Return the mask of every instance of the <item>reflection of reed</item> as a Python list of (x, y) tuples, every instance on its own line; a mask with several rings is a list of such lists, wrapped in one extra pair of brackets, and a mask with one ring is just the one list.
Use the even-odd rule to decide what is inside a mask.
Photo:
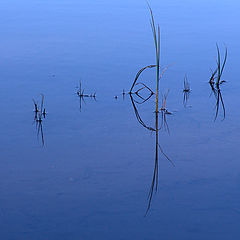
[(215, 84), (211, 82), (209, 82), (211, 89), (211, 90), (214, 95), (216, 99), (216, 111), (214, 121), (216, 120), (219, 112), (219, 109), (220, 105), (222, 106), (223, 114), (223, 121), (225, 118), (226, 112), (224, 103), (223, 98), (222, 96), (220, 87), (221, 83), (219, 84)]
[(37, 133), (37, 137), (41, 136), (41, 140), (43, 147), (44, 145), (44, 140), (43, 123), (43, 119), (45, 119), (46, 115), (46, 109), (44, 107), (44, 97), (43, 93), (41, 96), (42, 96), (40, 108), (37, 102), (33, 99), (34, 107), (34, 120), (36, 124)]
[(44, 145), (44, 134), (43, 129), (42, 120), (36, 120), (36, 124), (37, 134), (38, 138), (40, 134), (41, 136), (41, 140), (43, 147)]
[[(130, 93), (129, 95), (131, 100), (134, 111), (134, 112), (139, 123), (145, 128), (152, 132), (155, 132), (155, 154), (154, 167), (152, 180), (148, 196), (148, 204), (146, 212), (146, 215), (150, 209), (154, 190), (154, 188), (156, 192), (158, 188), (159, 165), (159, 160), (160, 152), (174, 167), (174, 164), (170, 158), (164, 152), (159, 142), (159, 132), (163, 127), (169, 132), (166, 115), (172, 114), (166, 109), (166, 104), (167, 94), (164, 95), (162, 99), (162, 105), (160, 111), (155, 111), (155, 126), (153, 127), (150, 126), (145, 123), (141, 117), (137, 106), (138, 105), (142, 104), (143, 103), (138, 101), (133, 97), (135, 96), (139, 98), (138, 94), (134, 94)], [(148, 96), (143, 99), (141, 99), (144, 103), (152, 97), (151, 93), (150, 92)], [(159, 114), (161, 114), (161, 123), (159, 128), (159, 126)]]
[(95, 100), (96, 102), (96, 92), (92, 94), (86, 94), (84, 93), (84, 89), (82, 89), (81, 81), (80, 80), (80, 84), (78, 88), (77, 94), (79, 98), (79, 105), (80, 107), (79, 108), (81, 113), (82, 107), (82, 102), (84, 102), (86, 104), (84, 99), (86, 98), (90, 98)]
[[(172, 162), (168, 157), (163, 151), (159, 143), (159, 125), (158, 127), (159, 121), (159, 113), (161, 113), (161, 118), (162, 120), (160, 129), (163, 127), (169, 132), (166, 115), (171, 113), (166, 110), (166, 104), (167, 94), (164, 95), (162, 99), (162, 106), (159, 112), (159, 102), (160, 80), (167, 69), (168, 65), (165, 69), (160, 68), (160, 28), (158, 24), (156, 27), (153, 14), (151, 7), (149, 5), (150, 15), (151, 19), (150, 20), (153, 36), (155, 50), (156, 64), (146, 66), (139, 70), (133, 82), (129, 93), (134, 110), (137, 119), (140, 124), (147, 129), (151, 131), (155, 131), (155, 161), (153, 175), (152, 183), (150, 189), (148, 197), (148, 205), (146, 213), (147, 214), (150, 208), (154, 189), (154, 187), (157, 192), (158, 183), (158, 179), (159, 163), (158, 165), (159, 157), (159, 150), (162, 154), (162, 155), (172, 163)], [(136, 104), (143, 104), (149, 100), (155, 93), (155, 126), (153, 127), (146, 125), (142, 119), (138, 111)], [(146, 84), (142, 83), (137, 83), (138, 79), (144, 70), (154, 68), (156, 67), (156, 92), (154, 93)], [(141, 95), (142, 90), (149, 90), (149, 96), (145, 97)], [(138, 100), (134, 99), (133, 95), (140, 99)], [(133, 89), (138, 86), (139, 88), (136, 90)]]
[(183, 103), (184, 107), (187, 107), (187, 105), (189, 97), (191, 91), (190, 88), (190, 84), (187, 79), (187, 77), (185, 74), (184, 81), (183, 96)]
[[(148, 196), (148, 205), (146, 213), (147, 214), (150, 209), (152, 200), (153, 193), (155, 188), (156, 193), (158, 188), (159, 159), (159, 153), (163, 153), (161, 154), (174, 166), (175, 166), (171, 159), (165, 154), (159, 142), (159, 129), (160, 131), (164, 125), (164, 129), (169, 133), (169, 129), (166, 116), (167, 115), (171, 114), (166, 108), (166, 103), (168, 92), (162, 97), (162, 105), (160, 111), (155, 112), (155, 157), (155, 161), (153, 175), (152, 182)], [(159, 126), (159, 114), (161, 114), (161, 123), (159, 128)]]
[(225, 47), (225, 52), (224, 59), (222, 65), (221, 62), (220, 51), (218, 45), (216, 45), (217, 49), (217, 66), (215, 70), (215, 71), (212, 72), (209, 82), (211, 89), (211, 90), (214, 95), (216, 99), (216, 108), (215, 119), (213, 120), (216, 120), (219, 112), (220, 105), (222, 106), (223, 114), (223, 119), (225, 119), (226, 111), (225, 112), (225, 107), (220, 87), (225, 81), (221, 79), (226, 62), (228, 53), (227, 51), (227, 47)]
[[(139, 101), (134, 100), (133, 95), (131, 93), (129, 94), (132, 104), (132, 105), (134, 109), (135, 114), (138, 121), (142, 126), (151, 131), (155, 131), (156, 130), (152, 127), (146, 125), (142, 119), (140, 115), (137, 107), (136, 104), (141, 104), (137, 102)], [(150, 99), (149, 97), (148, 99)]]

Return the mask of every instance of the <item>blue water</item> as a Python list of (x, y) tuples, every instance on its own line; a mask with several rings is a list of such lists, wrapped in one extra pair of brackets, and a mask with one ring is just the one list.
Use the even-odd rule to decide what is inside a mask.
[[(0, 3), (0, 76), (1, 82), (0, 93), (1, 129), (0, 146), (0, 238), (6, 240), (32, 239), (41, 240), (51, 239), (78, 240), (104, 239), (185, 240), (219, 240), (238, 239), (240, 235), (239, 223), (240, 219), (240, 178), (239, 147), (240, 127), (239, 94), (240, 86), (238, 69), (240, 52), (239, 44), (240, 32), (239, 1), (227, 1), (151, 1), (150, 3), (161, 29), (161, 66), (170, 65), (160, 84), (162, 95), (169, 89), (166, 108), (173, 114), (167, 116), (170, 134), (164, 129), (159, 130), (159, 141), (166, 154), (171, 158), (175, 167), (160, 153), (158, 190), (153, 196), (150, 210), (145, 217), (154, 166), (155, 135), (137, 122), (129, 96), (121, 97), (122, 90), (128, 91), (138, 70), (144, 66), (155, 63), (154, 48), (147, 5), (144, 1), (79, 1), (75, 0), (47, 1), (10, 0)], [(221, 106), (215, 122), (216, 101), (208, 83), (211, 73), (210, 68), (215, 68), (217, 55), (216, 42), (223, 57), (226, 44), (228, 51), (228, 57), (222, 78), (227, 81), (222, 86), (222, 93), (227, 115), (224, 120)], [(47, 116), (43, 119), (44, 147), (34, 122), (33, 99), (40, 101), (44, 93)], [(154, 97), (138, 108), (147, 124), (154, 125)], [(96, 99), (85, 98), (80, 111), (79, 98), (76, 93), (80, 80), (87, 95), (96, 92)], [(183, 105), (183, 84), (185, 73), (192, 89), (187, 106)], [(142, 75), (141, 80), (153, 88), (155, 87), (155, 72), (152, 68)]]

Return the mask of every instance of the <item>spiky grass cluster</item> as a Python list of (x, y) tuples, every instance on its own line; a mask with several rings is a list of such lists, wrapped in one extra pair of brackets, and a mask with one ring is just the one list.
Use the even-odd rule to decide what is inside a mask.
[(226, 46), (225, 49), (225, 54), (223, 62), (223, 64), (221, 64), (221, 60), (220, 51), (218, 45), (219, 44), (216, 44), (217, 50), (217, 66), (214, 72), (212, 72), (212, 74), (210, 78), (209, 83), (215, 84), (219, 86), (222, 83), (226, 81), (222, 80), (221, 79), (226, 62), (228, 53), (227, 48)]
[(45, 95), (41, 94), (41, 102), (40, 107), (37, 102), (33, 98), (34, 108), (34, 120), (36, 124), (37, 134), (37, 136), (41, 135), (41, 138), (42, 144), (44, 147), (44, 137), (43, 130), (43, 126), (42, 122), (44, 118), (45, 120), (46, 114), (46, 110), (44, 106), (44, 96)]
[(221, 92), (221, 87), (220, 89), (221, 84), (225, 82), (225, 80), (222, 80), (222, 76), (224, 68), (226, 63), (228, 51), (227, 52), (227, 47), (225, 47), (225, 53), (223, 62), (221, 65), (221, 60), (220, 51), (218, 46), (216, 43), (217, 51), (217, 66), (214, 72), (212, 72), (209, 82), (212, 92), (214, 95), (216, 99), (216, 108), (215, 119), (216, 121), (219, 111), (220, 104), (222, 106), (223, 114), (223, 119), (225, 119), (225, 113), (226, 115), (225, 107), (223, 99)]

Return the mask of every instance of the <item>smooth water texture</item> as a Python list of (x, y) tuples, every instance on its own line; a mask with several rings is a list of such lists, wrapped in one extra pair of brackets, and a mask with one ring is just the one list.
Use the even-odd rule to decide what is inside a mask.
[[(9, 0), (0, 3), (0, 75), (1, 83), (0, 92), (1, 128), (0, 145), (0, 238), (6, 240), (25, 239), (40, 240), (51, 239), (78, 240), (105, 239), (188, 240), (237, 239), (240, 235), (239, 223), (240, 219), (240, 179), (239, 146), (240, 128), (239, 93), (240, 89), (239, 74), (239, 22), (239, 1), (189, 1), (150, 1), (156, 21), (161, 26), (161, 66), (170, 65), (160, 83), (160, 91), (162, 95), (169, 90), (166, 106), (171, 115), (166, 115), (169, 132), (163, 127), (159, 132), (159, 142), (164, 152), (173, 162), (175, 167), (159, 152), (158, 191), (154, 192), (150, 209), (145, 217), (148, 204), (148, 195), (152, 181), (155, 157), (155, 134), (142, 126), (137, 120), (129, 95), (122, 96), (122, 89), (129, 90), (138, 70), (147, 65), (155, 64), (154, 45), (149, 19), (150, 15), (146, 1), (79, 1), (75, 0), (49, 1)], [(215, 121), (216, 101), (208, 82), (217, 62), (217, 42), (223, 59), (226, 44), (228, 51), (228, 56), (222, 79), (227, 81), (220, 87), (227, 115), (223, 121), (223, 109), (219, 106), (219, 113)], [(34, 106), (32, 98), (39, 102), (43, 93), (47, 116), (41, 123), (44, 140), (42, 145), (41, 132), (34, 121)], [(138, 106), (141, 116), (145, 123), (154, 126), (155, 116), (154, 95), (149, 101)], [(149, 69), (141, 75), (141, 80), (155, 90), (156, 80), (155, 69)], [(183, 82), (186, 74), (191, 88), (187, 105), (183, 104)], [(77, 94), (80, 80), (85, 94), (96, 94), (96, 99), (87, 97), (81, 100)]]

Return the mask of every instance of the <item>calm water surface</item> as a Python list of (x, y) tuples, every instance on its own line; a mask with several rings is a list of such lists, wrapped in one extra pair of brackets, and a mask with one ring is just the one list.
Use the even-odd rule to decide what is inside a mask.
[[(55, 239), (73, 240), (104, 239), (126, 239), (213, 240), (239, 239), (240, 233), (240, 176), (239, 149), (240, 125), (239, 96), (240, 86), (239, 75), (240, 37), (239, 1), (189, 1), (150, 1), (156, 20), (161, 26), (161, 66), (171, 65), (161, 81), (161, 94), (168, 90), (167, 109), (174, 114), (166, 116), (170, 134), (164, 128), (159, 131), (159, 141), (165, 153), (172, 159), (175, 168), (161, 153), (159, 159), (158, 192), (153, 194), (151, 208), (144, 218), (148, 203), (147, 198), (153, 176), (155, 152), (155, 134), (144, 128), (137, 120), (128, 94), (122, 99), (122, 89), (129, 90), (137, 71), (144, 66), (155, 63), (153, 42), (149, 19), (149, 13), (145, 1), (79, 1), (75, 0), (49, 1), (9, 0), (0, 3), (0, 77), (1, 81), (0, 94), (1, 128), (0, 145), (0, 237), (5, 240), (34, 239), (38, 240)], [(223, 56), (226, 44), (229, 53), (223, 76), (222, 94), (226, 110), (226, 117), (223, 121), (222, 107), (215, 122), (216, 101), (208, 83), (212, 68), (216, 67), (216, 41)], [(41, 100), (41, 93), (45, 95), (46, 118), (42, 123), (45, 143), (43, 147), (35, 125), (32, 99)], [(155, 126), (154, 97), (145, 104), (138, 106), (142, 117), (147, 124)], [(85, 98), (80, 112), (80, 99), (76, 94), (80, 79), (87, 95), (96, 92), (97, 99)], [(183, 81), (186, 73), (191, 89), (187, 107), (183, 105)], [(155, 73), (153, 68), (142, 75), (141, 80), (154, 88)]]

